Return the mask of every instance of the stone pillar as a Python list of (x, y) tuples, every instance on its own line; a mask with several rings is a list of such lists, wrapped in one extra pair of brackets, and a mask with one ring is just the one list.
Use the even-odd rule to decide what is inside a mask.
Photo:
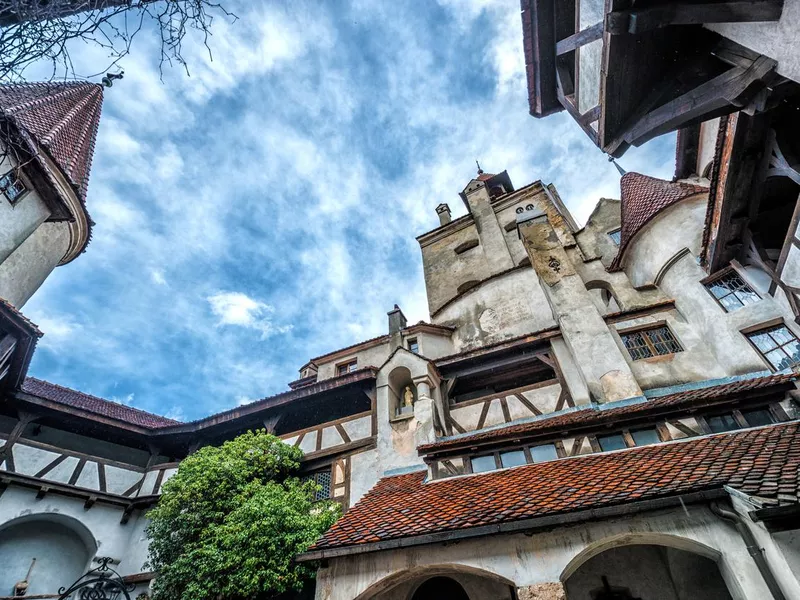
[(562, 583), (558, 582), (549, 582), (520, 587), (517, 591), (517, 596), (519, 600), (566, 600), (566, 592)]
[(599, 401), (611, 401), (640, 396), (642, 392), (625, 358), (593, 302), (584, 282), (574, 269), (545, 213), (536, 208), (519, 214), (517, 220), (518, 232), (530, 259), (532, 266), (536, 271), (567, 345), (572, 353), (591, 392)]

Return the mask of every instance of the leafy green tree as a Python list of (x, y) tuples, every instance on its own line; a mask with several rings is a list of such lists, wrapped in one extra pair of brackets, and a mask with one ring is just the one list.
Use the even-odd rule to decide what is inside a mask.
[(314, 502), (313, 495), (317, 487), (312, 481), (302, 482), (297, 477), (302, 451), (261, 430), (244, 434), (218, 447), (204, 447), (181, 462), (177, 473), (165, 483), (159, 503), (148, 513), (149, 567), (159, 573), (154, 583), (154, 600), (232, 600), (275, 597), (283, 593), (298, 590), (315, 574), (313, 566), (294, 562), (294, 557), (308, 548), (315, 539), (331, 526), (339, 515), (339, 506), (332, 502)]

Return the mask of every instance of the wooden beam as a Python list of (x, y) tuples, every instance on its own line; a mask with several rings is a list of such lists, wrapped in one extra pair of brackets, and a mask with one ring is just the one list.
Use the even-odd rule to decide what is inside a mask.
[(556, 47), (556, 54), (560, 56), (569, 52), (573, 51), (582, 46), (602, 38), (604, 23), (600, 22), (557, 42)]
[(630, 128), (624, 136), (626, 142), (638, 146), (655, 137), (675, 130), (695, 118), (729, 107), (731, 112), (745, 105), (750, 101), (743, 98), (750, 89), (775, 69), (777, 62), (761, 55), (749, 68), (735, 67), (708, 81), (677, 98), (649, 112)]
[(611, 12), (606, 17), (606, 29), (612, 35), (638, 34), (673, 25), (698, 25), (710, 23), (761, 22), (771, 22), (780, 20), (783, 8), (783, 0), (733, 0), (725, 2), (703, 3), (673, 3), (639, 9)]

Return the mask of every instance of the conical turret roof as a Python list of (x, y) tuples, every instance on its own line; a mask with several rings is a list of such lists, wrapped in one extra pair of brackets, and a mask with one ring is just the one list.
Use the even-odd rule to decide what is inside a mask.
[(38, 155), (36, 144), (44, 149), (74, 188), (82, 203), (85, 199), (103, 100), (103, 89), (101, 85), (87, 82), (53, 82), (41, 83), (10, 84), (0, 86), (0, 116), (14, 124), (29, 144), (34, 155)]
[(634, 172), (628, 172), (623, 175), (620, 182), (621, 190), (621, 218), (620, 245), (618, 253), (608, 270), (620, 270), (623, 255), (628, 245), (637, 233), (659, 213), (670, 206), (690, 196), (708, 191), (707, 188), (692, 184), (666, 181)]

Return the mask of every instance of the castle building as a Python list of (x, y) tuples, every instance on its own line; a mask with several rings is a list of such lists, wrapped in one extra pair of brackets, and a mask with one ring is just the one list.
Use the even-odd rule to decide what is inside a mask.
[[(601, 199), (583, 228), (576, 224), (554, 186), (538, 181), (516, 189), (507, 173), (477, 173), (458, 194), (468, 213), (453, 220), (446, 202), (436, 207), (440, 225), (419, 236), (430, 320), (410, 325), (397, 305), (388, 313), (386, 334), (308, 360), (286, 392), (185, 424), (27, 376), (27, 366), (40, 333), (18, 310), (35, 288), (27, 278), (7, 278), (0, 318), (0, 599), (25, 579), (29, 596), (54, 596), (106, 556), (139, 597), (157, 574), (145, 571), (147, 512), (182, 459), (203, 445), (218, 444), (250, 429), (264, 428), (304, 451), (303, 472), (322, 486), (319, 495), (342, 503), (344, 516), (298, 560), (319, 562), (315, 593), (318, 600), (706, 599), (727, 600), (800, 598), (800, 427), (796, 368), (800, 365), (800, 335), (791, 276), (800, 269), (793, 239), (781, 258), (766, 241), (769, 227), (797, 228), (796, 214), (768, 195), (763, 216), (744, 223), (727, 217), (735, 187), (727, 148), (742, 139), (729, 120), (718, 123), (715, 149), (687, 144), (676, 165), (688, 173), (671, 183), (633, 172), (621, 176), (620, 200)], [(6, 92), (5, 123), (15, 124), (33, 159), (8, 170), (30, 180), (24, 200), (58, 195), (44, 184), (61, 181), (85, 219), (87, 235), (69, 244), (45, 243), (51, 269), (85, 247), (89, 224), (82, 201), (100, 105), (96, 85), (74, 84), (64, 88), (33, 87)], [(41, 218), (29, 237), (41, 229), (72, 232), (79, 215)], [(776, 197), (789, 198), (792, 162), (770, 169), (766, 178), (782, 177)], [(55, 160), (61, 139), (88, 150), (81, 160)], [(16, 233), (13, 255), (28, 242)], [(735, 240), (754, 240), (754, 253)]]

